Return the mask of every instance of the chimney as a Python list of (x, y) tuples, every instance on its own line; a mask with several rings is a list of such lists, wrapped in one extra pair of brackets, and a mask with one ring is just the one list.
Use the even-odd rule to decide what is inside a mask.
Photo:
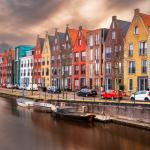
[(138, 15), (140, 13), (140, 9), (135, 9), (134, 11), (134, 15)]
[(117, 17), (116, 16), (112, 16), (112, 21), (118, 20), (117, 19)]

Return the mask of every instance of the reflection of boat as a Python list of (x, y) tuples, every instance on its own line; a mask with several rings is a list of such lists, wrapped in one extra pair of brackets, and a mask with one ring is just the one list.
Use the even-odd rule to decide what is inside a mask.
[(16, 98), (17, 105), (23, 107), (29, 107), (27, 108), (33, 107), (33, 106), (35, 102), (31, 100), (23, 98), (18, 98), (17, 100)]
[(52, 104), (47, 102), (36, 102), (35, 104), (34, 102), (34, 107), (33, 107), (35, 111), (44, 112), (52, 112), (51, 108)]
[(60, 108), (62, 107), (57, 107), (55, 111), (53, 111), (53, 116), (58, 118), (67, 119), (79, 121), (89, 122), (93, 122), (95, 117), (95, 116), (94, 114), (86, 113), (85, 113), (81, 111), (76, 108), (72, 107), (68, 107)]

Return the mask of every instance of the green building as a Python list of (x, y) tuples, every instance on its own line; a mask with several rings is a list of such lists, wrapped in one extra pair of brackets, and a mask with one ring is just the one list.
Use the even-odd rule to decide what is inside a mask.
[(16, 47), (15, 46), (15, 51), (14, 66), (14, 84), (16, 84), (20, 85), (20, 74), (21, 76), (20, 70), (21, 66), (20, 61), (21, 58), (25, 56), (27, 51), (29, 51), (35, 47), (36, 46), (30, 45), (20, 45)]

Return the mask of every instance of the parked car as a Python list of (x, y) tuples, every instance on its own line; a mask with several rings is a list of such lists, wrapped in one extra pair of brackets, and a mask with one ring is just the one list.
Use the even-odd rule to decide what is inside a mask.
[(30, 84), (24, 89), (29, 90), (38, 91), (38, 85), (36, 84)]
[(48, 88), (48, 93), (61, 93), (61, 89), (55, 86), (52, 86)]
[(19, 89), (19, 85), (18, 84), (14, 84), (16, 85), (13, 85), (14, 90), (15, 89)]
[(97, 91), (95, 90), (90, 89), (86, 88), (84, 88), (79, 91), (77, 93), (78, 96), (82, 96), (86, 97), (91, 96), (96, 96), (97, 95)]
[(134, 95), (134, 93), (130, 95), (132, 96), (130, 96), (131, 101), (135, 101), (133, 100), (140, 101), (150, 101), (150, 91), (140, 91), (136, 92)]
[(7, 84), (6, 88), (7, 87), (9, 89), (13, 88), (13, 85), (11, 84)]
[(2, 88), (6, 88), (7, 87), (5, 83), (3, 83), (2, 86)]
[(18, 89), (22, 90), (23, 88), (25, 90), (26, 89), (26, 85), (20, 85), (19, 84)]
[[(114, 90), (108, 90), (106, 91), (105, 91), (101, 93), (101, 97), (105, 99), (114, 99), (118, 98), (118, 93)], [(124, 95), (125, 94), (121, 91), (119, 91), (119, 99), (122, 99)]]

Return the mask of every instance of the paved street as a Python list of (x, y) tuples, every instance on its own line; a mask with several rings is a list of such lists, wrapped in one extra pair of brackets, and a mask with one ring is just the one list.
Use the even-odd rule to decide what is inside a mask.
[[(47, 99), (54, 100), (73, 100), (78, 101), (95, 102), (112, 102), (116, 103), (119, 101), (115, 100), (107, 100), (101, 99), (100, 95), (97, 95), (97, 97), (81, 97), (77, 96), (77, 94), (73, 92), (64, 92), (64, 95), (63, 92), (60, 94), (51, 94), (46, 92), (46, 97), (45, 94), (41, 90), (37, 91), (33, 91), (33, 95), (32, 96), (32, 91), (26, 91), (25, 89), (24, 94), (25, 95), (23, 96), (28, 97), (35, 99), (41, 99), (46, 100), (44, 99), (49, 100)], [(3, 88), (0, 87), (0, 93), (4, 93), (16, 96), (22, 96), (22, 90), (15, 89), (11, 89)], [(120, 103), (124, 103), (128, 104), (131, 103), (131, 104), (135, 102), (131, 102), (129, 98), (127, 97), (124, 98), (124, 99), (120, 101)], [(150, 102), (141, 102), (137, 101), (134, 103), (139, 104), (150, 104)]]

